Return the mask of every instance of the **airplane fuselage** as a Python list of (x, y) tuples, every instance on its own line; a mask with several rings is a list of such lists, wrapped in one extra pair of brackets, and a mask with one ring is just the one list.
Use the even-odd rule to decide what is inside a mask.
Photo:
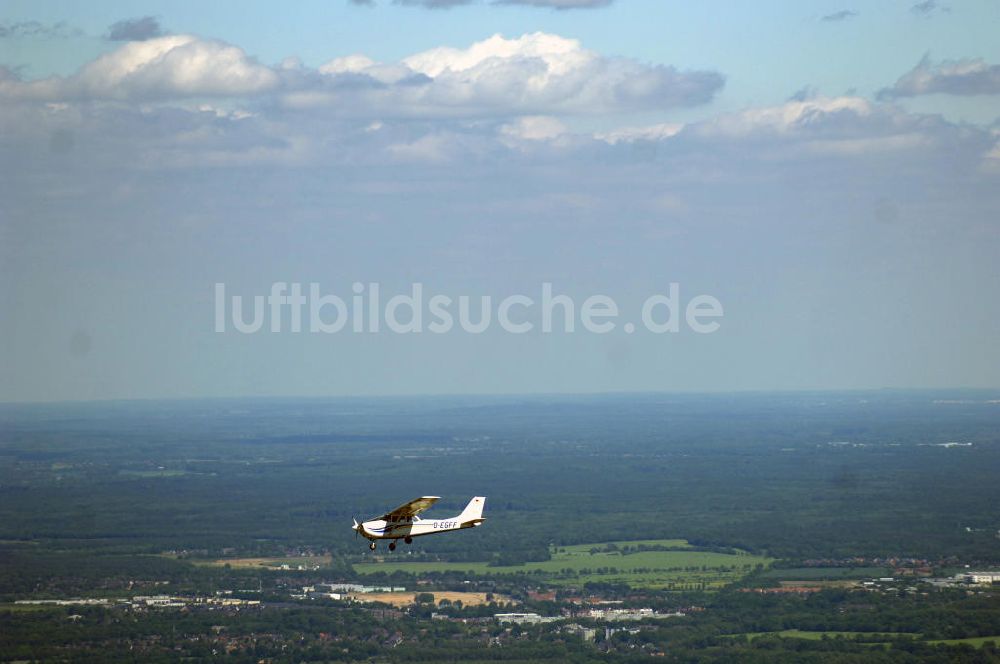
[(360, 534), (370, 540), (381, 539), (400, 539), (474, 527), (480, 525), (484, 519), (478, 518), (463, 522), (456, 518), (448, 519), (422, 519), (415, 517), (411, 519), (387, 520), (380, 519), (363, 522), (361, 526)]
[(436, 534), (476, 527), (484, 523), (483, 510), (486, 498), (482, 496), (473, 497), (464, 510), (457, 516), (444, 519), (422, 519), (415, 512), (423, 511), (439, 498), (435, 496), (424, 496), (402, 506), (380, 517), (361, 522), (354, 521), (354, 529), (357, 533), (370, 541), (370, 549), (375, 550), (377, 540), (390, 540), (389, 549), (393, 551), (396, 547), (396, 540), (402, 539), (409, 544), (414, 537)]

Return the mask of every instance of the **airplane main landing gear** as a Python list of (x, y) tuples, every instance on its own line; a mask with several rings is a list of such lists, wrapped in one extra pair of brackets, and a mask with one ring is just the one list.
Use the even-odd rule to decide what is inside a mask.
[(394, 542), (390, 542), (388, 546), (388, 547), (390, 551), (394, 551), (396, 548), (396, 543)]
[(369, 546), (370, 550), (375, 551), (376, 549), (376, 543), (375, 541), (371, 541)]
[(411, 544), (412, 542), (413, 541), (411, 536), (407, 536), (404, 538), (404, 542), (407, 544)]

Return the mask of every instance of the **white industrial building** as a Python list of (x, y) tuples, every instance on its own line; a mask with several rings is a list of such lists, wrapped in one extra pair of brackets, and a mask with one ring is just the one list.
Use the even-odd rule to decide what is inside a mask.
[(498, 613), (493, 616), (500, 624), (510, 623), (517, 624), (536, 624), (555, 621), (561, 619), (558, 617), (543, 617), (536, 613)]

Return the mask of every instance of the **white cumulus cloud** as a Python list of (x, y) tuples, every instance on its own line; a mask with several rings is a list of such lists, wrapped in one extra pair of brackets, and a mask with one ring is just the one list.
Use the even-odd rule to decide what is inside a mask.
[(946, 61), (935, 64), (926, 55), (914, 68), (899, 78), (893, 86), (880, 91), (880, 98), (909, 97), (926, 94), (938, 93), (956, 95), (991, 95), (1000, 94), (1000, 65), (990, 65), (980, 58)]
[(86, 64), (72, 75), (25, 81), (8, 69), (0, 72), (0, 98), (54, 102), (105, 100), (141, 102), (206, 97), (253, 98), (290, 109), (322, 108), (340, 117), (514, 117), (537, 115), (624, 112), (699, 105), (710, 101), (725, 82), (721, 74), (711, 71), (679, 71), (676, 67), (606, 56), (583, 47), (577, 40), (539, 32), (512, 38), (496, 35), (463, 48), (441, 47), (419, 52), (396, 62), (378, 62), (361, 52), (336, 58), (314, 70), (291, 57), (272, 67), (259, 63), (238, 46), (188, 35), (172, 35), (128, 42)]
[(871, 102), (861, 97), (846, 96), (842, 97), (817, 97), (805, 100), (794, 100), (775, 106), (748, 109), (741, 112), (724, 115), (697, 126), (696, 131), (703, 136), (753, 137), (764, 134), (775, 135), (800, 135), (824, 130), (828, 132), (856, 127), (871, 117), (875, 108)]
[(690, 150), (695, 153), (710, 151), (734, 151), (766, 159), (785, 158), (800, 158), (806, 155), (865, 156), (921, 150), (933, 151), (949, 144), (955, 148), (968, 144), (972, 151), (981, 150), (981, 132), (969, 132), (936, 116), (908, 113), (894, 104), (874, 102), (857, 96), (821, 97), (804, 100), (793, 100), (774, 106), (752, 108), (686, 124), (661, 124), (644, 127), (628, 127), (594, 135), (595, 139), (614, 145), (639, 141), (668, 142), (678, 151)]
[(627, 143), (638, 141), (657, 141), (669, 138), (679, 133), (685, 126), (680, 123), (660, 123), (641, 127), (625, 127), (606, 132), (598, 133), (593, 137), (612, 145), (622, 142)]
[(238, 47), (214, 40), (204, 40), (188, 35), (172, 35), (142, 41), (130, 42), (113, 51), (99, 57), (68, 77), (55, 76), (41, 80), (26, 82), (9, 78), (0, 81), (0, 95), (14, 98), (55, 101), (100, 99), (137, 100), (203, 96), (236, 96), (260, 93), (274, 88), (280, 79), (273, 70), (256, 62)]
[(721, 74), (709, 71), (682, 72), (671, 66), (648, 64), (625, 58), (610, 58), (584, 48), (577, 40), (539, 32), (508, 39), (498, 34), (464, 48), (441, 47), (414, 54), (397, 63), (377, 63), (360, 54), (334, 60), (319, 68), (330, 79), (325, 90), (296, 91), (287, 98), (292, 105), (344, 105), (346, 98), (403, 115), (510, 115), (608, 112), (695, 105), (708, 102), (725, 82)]
[(567, 133), (567, 127), (557, 119), (549, 116), (527, 116), (518, 119), (514, 122), (502, 125), (500, 131), (502, 135), (516, 139), (536, 141), (555, 138)]

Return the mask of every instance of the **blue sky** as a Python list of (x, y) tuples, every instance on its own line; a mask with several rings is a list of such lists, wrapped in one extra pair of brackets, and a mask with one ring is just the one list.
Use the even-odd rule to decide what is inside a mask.
[[(338, 1), (295, 3), (291, 9), (268, 4), (7, 2), (0, 9), (0, 239), (1, 302), (7, 322), (0, 331), (0, 401), (211, 396), (997, 386), (998, 376), (1000, 205), (1000, 6), (995, 2), (749, 3), (618, 0), (596, 8), (561, 10), (480, 2), (438, 10), (376, 0), (372, 8)], [(351, 283), (379, 281), (387, 292), (404, 292), (413, 281), (449, 295), (536, 294), (544, 281), (573, 296), (606, 292), (633, 313), (645, 298), (677, 281), (686, 295), (711, 293), (726, 307), (716, 334), (399, 335), (218, 334), (212, 329), (214, 283), (249, 298), (278, 281), (317, 282), (348, 297)]]

